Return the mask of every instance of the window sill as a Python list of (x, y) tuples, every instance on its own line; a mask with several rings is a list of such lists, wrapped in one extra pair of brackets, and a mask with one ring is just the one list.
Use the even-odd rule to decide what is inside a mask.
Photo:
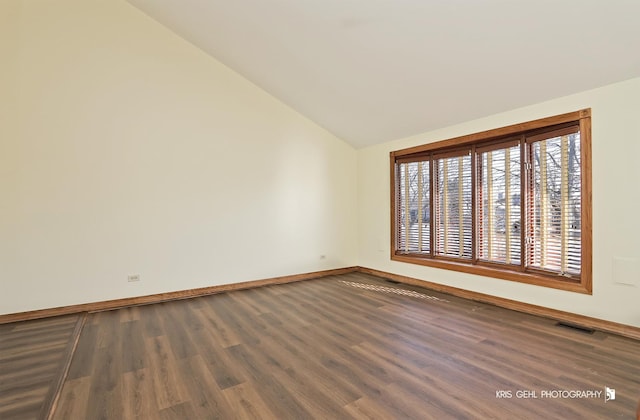
[(548, 275), (526, 272), (519, 272), (511, 270), (472, 264), (440, 259), (418, 257), (410, 255), (398, 254), (392, 254), (391, 259), (396, 261), (461, 272), (530, 284), (567, 291), (592, 295), (591, 282), (586, 280), (584, 276), (579, 279), (569, 279), (556, 275)]

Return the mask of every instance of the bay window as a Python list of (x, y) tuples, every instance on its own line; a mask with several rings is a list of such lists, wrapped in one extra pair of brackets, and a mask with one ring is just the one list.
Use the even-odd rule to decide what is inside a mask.
[(591, 238), (590, 109), (579, 111), (402, 150), (391, 152), (392, 248), (391, 259), (591, 294)]

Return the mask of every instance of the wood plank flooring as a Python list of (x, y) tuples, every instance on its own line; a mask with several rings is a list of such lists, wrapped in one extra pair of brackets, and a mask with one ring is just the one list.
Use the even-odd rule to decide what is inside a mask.
[[(411, 286), (393, 284), (367, 274), (353, 273), (308, 281), (231, 292), (191, 299), (90, 314), (85, 324), (54, 413), (54, 419), (346, 419), (547, 418), (633, 418), (640, 393), (640, 341), (598, 332), (591, 334), (556, 326), (554, 321), (465, 300)], [(604, 387), (616, 389), (616, 400), (605, 402)], [(601, 392), (596, 398), (577, 398), (576, 391)]]
[(81, 317), (79, 314), (60, 317), (0, 325), (0, 419), (28, 419), (45, 418), (51, 408), (61, 380), (73, 346), (75, 334), (79, 333)]

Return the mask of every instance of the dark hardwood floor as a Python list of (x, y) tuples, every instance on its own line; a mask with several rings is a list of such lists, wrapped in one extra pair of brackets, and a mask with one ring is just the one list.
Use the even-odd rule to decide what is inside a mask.
[[(225, 293), (198, 298), (89, 314), (83, 329), (52, 418), (59, 419), (256, 419), (388, 419), (499, 418), (540, 419), (633, 418), (640, 393), (640, 341), (598, 332), (591, 334), (559, 326), (553, 321), (410, 286), (394, 284), (366, 274), (354, 273), (301, 282)], [(616, 390), (615, 399), (605, 403), (605, 386)], [(2, 407), (12, 400), (3, 388)], [(0, 418), (37, 418), (4, 414)], [(1, 339), (5, 341), (6, 329), (0, 329)]]
[(61, 384), (61, 380), (67, 367), (76, 335), (80, 333), (82, 315), (67, 316), (0, 325), (0, 419), (27, 419), (46, 418)]

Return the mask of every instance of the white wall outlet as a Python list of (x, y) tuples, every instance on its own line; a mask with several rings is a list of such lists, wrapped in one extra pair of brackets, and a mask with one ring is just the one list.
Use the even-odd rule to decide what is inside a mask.
[(128, 282), (136, 282), (140, 281), (140, 275), (136, 275), (138, 274), (134, 275), (129, 275), (128, 278)]

